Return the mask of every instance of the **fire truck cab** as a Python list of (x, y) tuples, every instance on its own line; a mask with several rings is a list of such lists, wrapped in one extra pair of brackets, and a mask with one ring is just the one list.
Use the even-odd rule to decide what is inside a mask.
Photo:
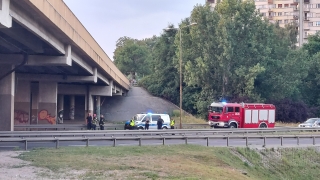
[(271, 104), (251, 103), (229, 103), (221, 102), (217, 103), (213, 102), (208, 109), (208, 121), (210, 126), (217, 128), (219, 127), (224, 128), (274, 128), (275, 124), (275, 106)]

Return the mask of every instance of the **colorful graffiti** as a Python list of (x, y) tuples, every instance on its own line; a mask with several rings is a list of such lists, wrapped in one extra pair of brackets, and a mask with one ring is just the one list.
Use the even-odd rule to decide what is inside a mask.
[(22, 110), (15, 110), (14, 113), (14, 119), (15, 121), (21, 123), (19, 124), (29, 123), (29, 113), (26, 112)]
[(51, 114), (49, 114), (47, 110), (41, 110), (38, 114), (39, 121), (40, 120), (46, 120), (51, 124), (56, 124), (56, 120), (55, 116), (51, 116)]

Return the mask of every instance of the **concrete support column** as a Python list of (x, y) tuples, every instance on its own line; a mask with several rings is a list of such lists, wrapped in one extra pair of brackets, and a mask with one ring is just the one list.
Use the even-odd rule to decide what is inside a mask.
[(10, 0), (0, 0), (0, 28), (4, 28), (2, 27), (8, 28), (12, 27), (12, 17), (10, 15)]
[(100, 119), (100, 111), (101, 102), (100, 98), (101, 100), (100, 96), (95, 96), (96, 100), (96, 114), (99, 121)]
[(23, 81), (17, 80), (16, 83), (15, 101), (14, 106), (14, 123), (15, 125), (24, 124), (30, 124), (30, 117), (31, 101), (30, 103), (31, 97), (30, 98), (31, 92), (31, 85), (30, 81)]
[(93, 98), (91, 94), (89, 94), (88, 99), (88, 113), (93, 113)]
[[(0, 80), (0, 127), (0, 131), (13, 131), (14, 129), (14, 99), (15, 79), (15, 74), (14, 72)], [(11, 65), (4, 65), (0, 66), (0, 77), (12, 69), (14, 67)]]
[(70, 111), (69, 116), (70, 120), (74, 120), (75, 110), (75, 96), (73, 95), (71, 96), (70, 97)]
[(31, 114), (30, 119), (31, 117), (31, 122), (29, 123), (34, 124), (38, 124), (38, 107), (39, 91), (39, 84), (37, 83), (31, 83), (31, 103), (32, 101), (31, 106), (32, 106), (31, 110)]
[(41, 82), (43, 81), (39, 82), (39, 104), (38, 119), (38, 123), (41, 124), (56, 124), (57, 104), (57, 82)]
[(58, 118), (58, 124), (63, 124), (63, 119), (64, 103), (64, 95), (60, 95), (62, 94), (58, 95), (58, 103), (57, 107), (58, 111), (57, 112), (58, 116), (57, 120)]
[(85, 101), (85, 121), (86, 123), (86, 118), (89, 112), (90, 113), (92, 114), (93, 112), (93, 100), (92, 95), (90, 90), (90, 86), (87, 86), (87, 90), (85, 98), (86, 98)]

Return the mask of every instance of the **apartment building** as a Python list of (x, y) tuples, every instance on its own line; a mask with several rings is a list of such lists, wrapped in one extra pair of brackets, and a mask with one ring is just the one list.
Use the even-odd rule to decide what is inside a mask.
[[(298, 42), (297, 46), (301, 46), (302, 44), (307, 42), (307, 36), (314, 34), (320, 30), (320, 0), (255, 0), (256, 7), (264, 17), (268, 18), (272, 23), (278, 22), (281, 27), (283, 27), (289, 23), (296, 22), (299, 33), (298, 38), (297, 36)], [(212, 9), (222, 0), (205, 0), (211, 5)]]

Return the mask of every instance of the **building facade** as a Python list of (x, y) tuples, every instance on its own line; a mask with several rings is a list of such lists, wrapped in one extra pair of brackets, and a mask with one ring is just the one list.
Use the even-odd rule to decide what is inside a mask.
[[(297, 37), (298, 41), (298, 47), (307, 42), (308, 36), (314, 34), (320, 30), (320, 0), (255, 0), (256, 9), (257, 7), (263, 16), (269, 19), (272, 23), (278, 22), (281, 27), (285, 27), (285, 25), (294, 22), (296, 22), (299, 33)], [(210, 5), (212, 9), (222, 0), (206, 0)]]

